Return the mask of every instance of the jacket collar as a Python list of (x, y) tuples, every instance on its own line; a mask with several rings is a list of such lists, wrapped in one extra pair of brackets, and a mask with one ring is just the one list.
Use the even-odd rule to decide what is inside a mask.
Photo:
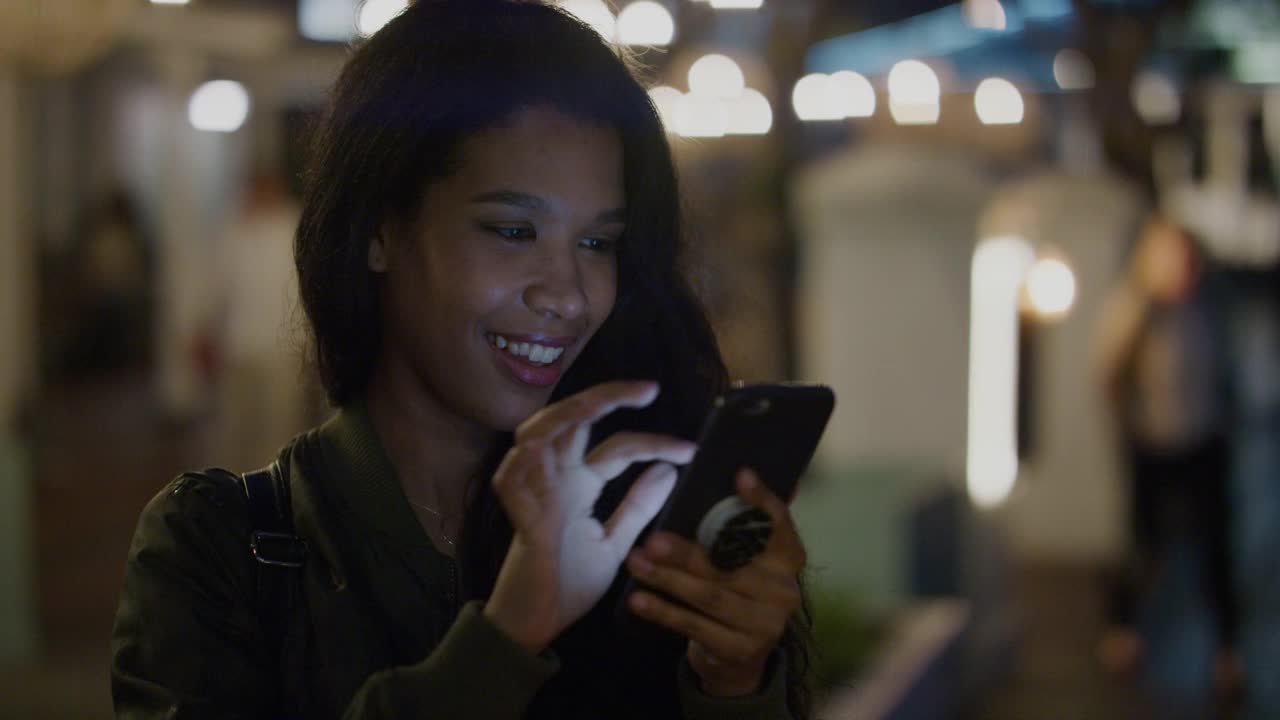
[(386, 453), (368, 414), (364, 400), (360, 399), (343, 407), (320, 428), (321, 439), (325, 440), (336, 466), (327, 476), (330, 492), (369, 530), (404, 545), (434, 547), (421, 527), (398, 481), (395, 470)]

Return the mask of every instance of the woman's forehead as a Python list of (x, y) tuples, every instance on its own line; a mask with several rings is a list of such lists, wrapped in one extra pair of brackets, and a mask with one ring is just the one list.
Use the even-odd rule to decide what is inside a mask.
[(441, 200), (454, 203), (471, 202), (480, 196), (490, 200), (521, 198), (522, 202), (506, 202), (510, 205), (523, 205), (527, 210), (566, 211), (559, 205), (572, 204), (574, 211), (598, 213), (620, 208), (624, 205), (623, 154), (619, 134), (613, 129), (584, 121), (550, 107), (539, 106), (518, 111), (504, 122), (470, 136), (461, 144), (455, 173), (443, 183)]

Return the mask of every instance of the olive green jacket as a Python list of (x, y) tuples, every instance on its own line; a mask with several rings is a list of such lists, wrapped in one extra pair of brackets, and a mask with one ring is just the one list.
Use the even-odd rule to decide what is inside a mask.
[[(280, 456), (289, 474), (297, 532), (310, 547), (301, 582), (305, 642), (300, 664), (302, 718), (517, 719), (560, 666), (553, 652), (530, 656), (483, 617), (476, 602), (461, 604), (454, 560), (434, 549), (407, 502), (365, 411), (355, 405), (294, 442)], [(263, 638), (258, 619), (256, 564), (249, 552), (248, 504), (237, 484), (204, 474), (180, 476), (164, 488), (143, 510), (129, 553), (124, 587), (113, 633), (112, 689), (117, 717), (127, 720), (274, 717), (282, 675), (278, 654)], [(784, 672), (775, 667), (758, 695), (727, 700), (702, 694), (686, 663), (654, 673), (654, 682), (676, 682), (684, 717), (690, 720), (776, 720), (786, 718)]]

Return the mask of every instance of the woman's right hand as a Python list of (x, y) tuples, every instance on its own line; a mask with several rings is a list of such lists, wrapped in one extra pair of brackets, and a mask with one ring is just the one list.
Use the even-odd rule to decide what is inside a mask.
[[(568, 626), (585, 614), (603, 596), (642, 529), (653, 519), (674, 487), (676, 473), (673, 465), (691, 461), (696, 445), (685, 440), (658, 434), (624, 432), (615, 434), (587, 453), (592, 424), (619, 408), (648, 406), (660, 392), (655, 382), (617, 381), (598, 385), (544, 408), (519, 426), (513, 444), (493, 477), (494, 489), (514, 528), (513, 539), (484, 612), (491, 622), (532, 653), (540, 652)], [(591, 514), (604, 486), (634, 462), (658, 461), (640, 476), (612, 516), (603, 524)]]

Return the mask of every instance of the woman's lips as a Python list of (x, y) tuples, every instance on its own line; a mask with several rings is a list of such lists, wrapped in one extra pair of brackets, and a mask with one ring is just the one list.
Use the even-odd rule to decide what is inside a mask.
[[(487, 343), (501, 365), (519, 382), (536, 387), (547, 387), (555, 384), (559, 379), (564, 368), (564, 359), (566, 353), (562, 352), (555, 360), (545, 364), (541, 363), (535, 364), (529, 361), (527, 357), (518, 356), (505, 349), (500, 349), (495, 343), (493, 337), (488, 336)], [(523, 336), (512, 336), (513, 340), (538, 343), (549, 347), (556, 346), (563, 347), (568, 344), (561, 339), (540, 339), (535, 341), (525, 340)]]

